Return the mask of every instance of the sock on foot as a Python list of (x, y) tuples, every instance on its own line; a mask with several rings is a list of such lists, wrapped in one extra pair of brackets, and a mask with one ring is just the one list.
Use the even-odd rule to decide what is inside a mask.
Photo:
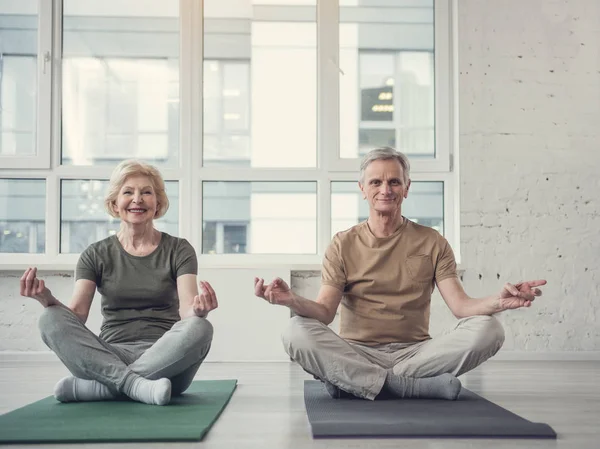
[(462, 387), (460, 382), (454, 375), (447, 373), (438, 376), (425, 378), (414, 378), (395, 375), (392, 371), (388, 371), (384, 385), (384, 388), (394, 396), (402, 398), (443, 399), (450, 400), (457, 400)]
[(171, 383), (169, 379), (163, 378), (156, 380), (149, 380), (137, 375), (136, 377), (127, 382), (123, 392), (129, 397), (136, 401), (152, 405), (165, 405), (169, 403), (171, 398)]
[(72, 376), (68, 376), (60, 380), (55, 386), (54, 391), (54, 395), (57, 400), (61, 402), (93, 401), (112, 400), (117, 398), (117, 394), (113, 393), (107, 386), (94, 380), (86, 380), (78, 378)]

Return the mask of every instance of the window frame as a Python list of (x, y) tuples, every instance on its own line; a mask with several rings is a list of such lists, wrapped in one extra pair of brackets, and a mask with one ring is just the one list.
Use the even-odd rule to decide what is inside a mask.
[(52, 111), (51, 106), (53, 70), (54, 66), (53, 59), (53, 36), (52, 23), (53, 5), (51, 1), (37, 0), (37, 42), (36, 71), (36, 99), (35, 150), (34, 154), (27, 156), (12, 156), (0, 155), (0, 166), (2, 170), (19, 169), (49, 169), (51, 161), (51, 125)]
[[(316, 1), (317, 52), (317, 164), (315, 168), (300, 169), (203, 166), (203, 111), (204, 23), (202, 2), (191, 0), (179, 0), (179, 93), (180, 97), (179, 124), (179, 162), (177, 167), (160, 169), (165, 181), (177, 181), (179, 186), (179, 236), (188, 239), (196, 250), (200, 268), (281, 267), (298, 270), (319, 270), (324, 252), (331, 239), (331, 181), (358, 181), (360, 160), (340, 158), (339, 105), (339, 28), (340, 1)], [(273, 181), (312, 181), (317, 183), (317, 253), (313, 255), (209, 254), (202, 254), (202, 185), (203, 181)], [(62, 0), (39, 1), (38, 62), (38, 156), (35, 163), (29, 158), (14, 165), (5, 165), (5, 158), (0, 157), (0, 178), (21, 178), (42, 179), (46, 180), (46, 254), (0, 253), (0, 270), (19, 270), (34, 265), (47, 270), (74, 270), (78, 254), (60, 254), (60, 187), (62, 179), (108, 179), (113, 167), (73, 166), (61, 165), (61, 132)], [(411, 161), (411, 180), (416, 181), (442, 181), (444, 185), (444, 224), (445, 234), (460, 261), (458, 168), (457, 163), (458, 137), (457, 17), (456, 0), (432, 0), (434, 4), (435, 129), (436, 159)], [(50, 54), (51, 64), (43, 71), (43, 57)], [(266, 5), (258, 8), (262, 15), (269, 12)]]

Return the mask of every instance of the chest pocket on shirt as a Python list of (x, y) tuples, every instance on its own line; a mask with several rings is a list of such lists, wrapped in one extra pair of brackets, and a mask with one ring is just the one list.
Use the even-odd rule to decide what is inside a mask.
[(419, 282), (432, 282), (434, 274), (433, 271), (433, 266), (431, 258), (429, 255), (412, 255), (407, 257), (406, 262), (407, 270), (412, 280)]

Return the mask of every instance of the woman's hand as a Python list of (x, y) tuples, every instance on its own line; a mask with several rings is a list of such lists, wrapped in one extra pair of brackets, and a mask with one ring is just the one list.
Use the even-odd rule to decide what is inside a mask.
[(36, 300), (45, 308), (60, 304), (56, 298), (52, 294), (50, 290), (45, 286), (45, 282), (37, 278), (37, 267), (28, 268), (20, 279), (20, 292), (21, 296), (32, 298)]
[(206, 317), (210, 311), (214, 310), (218, 307), (218, 303), (215, 291), (208, 282), (204, 281), (199, 281), (199, 295), (195, 296), (193, 302), (193, 310), (195, 315), (199, 317)]

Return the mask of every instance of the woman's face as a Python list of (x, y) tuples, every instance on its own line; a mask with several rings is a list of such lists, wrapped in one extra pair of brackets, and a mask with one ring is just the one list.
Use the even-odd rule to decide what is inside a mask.
[(149, 177), (141, 175), (136, 175), (127, 178), (120, 189), (114, 205), (113, 204), (114, 211), (118, 214), (122, 221), (132, 224), (144, 224), (153, 220), (157, 212), (159, 206), (155, 192)]

